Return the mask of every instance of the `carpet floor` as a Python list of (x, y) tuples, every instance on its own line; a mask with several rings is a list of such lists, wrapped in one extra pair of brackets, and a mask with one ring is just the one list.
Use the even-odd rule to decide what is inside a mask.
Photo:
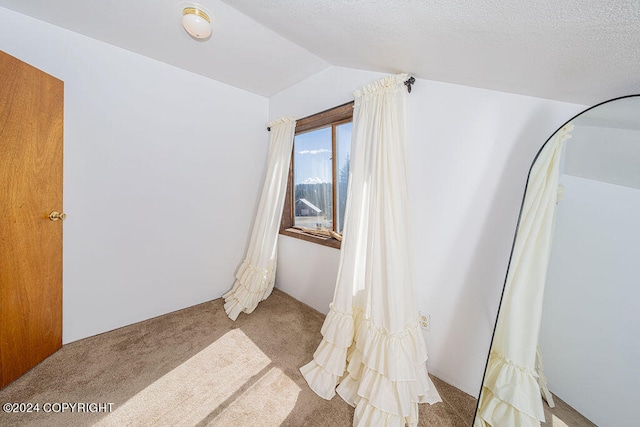
[(546, 422), (541, 423), (541, 427), (597, 427), (597, 425), (592, 422), (565, 402), (555, 395), (554, 396), (555, 408), (550, 408), (544, 400), (543, 402), (543, 406), (545, 413), (545, 418)]
[[(223, 301), (219, 299), (68, 344), (0, 392), (0, 403), (17, 403), (38, 404), (38, 411), (26, 413), (0, 413), (0, 426), (333, 426), (352, 426), (353, 409), (338, 396), (329, 401), (320, 398), (309, 389), (298, 368), (310, 360), (321, 339), (320, 329), (325, 316), (276, 289), (251, 315), (241, 314), (235, 323), (224, 312)], [(420, 406), (420, 426), (471, 426), (477, 400), (437, 378), (432, 378), (443, 399), (442, 403)]]

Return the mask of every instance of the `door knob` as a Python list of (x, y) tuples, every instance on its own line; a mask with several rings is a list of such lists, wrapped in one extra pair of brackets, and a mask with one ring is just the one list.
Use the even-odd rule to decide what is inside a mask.
[(66, 218), (66, 214), (64, 213), (60, 213), (56, 211), (54, 211), (50, 213), (49, 218), (52, 221), (64, 220)]

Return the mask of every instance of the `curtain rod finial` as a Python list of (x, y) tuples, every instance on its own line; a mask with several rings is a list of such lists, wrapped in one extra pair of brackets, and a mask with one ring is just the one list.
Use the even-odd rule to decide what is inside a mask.
[(408, 93), (411, 93), (412, 89), (412, 85), (415, 83), (415, 79), (412, 75), (409, 79), (404, 82), (404, 83), (407, 87)]

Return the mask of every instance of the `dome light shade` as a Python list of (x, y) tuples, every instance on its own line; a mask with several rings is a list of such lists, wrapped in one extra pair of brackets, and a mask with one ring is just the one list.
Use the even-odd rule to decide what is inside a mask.
[(211, 20), (207, 13), (200, 9), (195, 7), (188, 7), (183, 9), (182, 25), (191, 36), (197, 39), (207, 39), (212, 33)]

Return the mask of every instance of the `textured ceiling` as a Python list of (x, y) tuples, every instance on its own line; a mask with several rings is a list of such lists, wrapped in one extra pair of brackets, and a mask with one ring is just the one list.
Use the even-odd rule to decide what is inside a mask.
[(262, 95), (269, 96), (331, 65), (384, 72), (408, 72), (422, 78), (585, 104), (593, 104), (613, 97), (640, 92), (640, 2), (636, 0), (271, 0), (199, 0), (214, 15), (214, 33), (210, 40), (203, 42), (192, 41), (179, 26), (180, 0), (106, 0), (87, 2), (72, 0), (0, 0), (0, 5), (54, 24)]
[(640, 92), (640, 2), (636, 0), (412, 0), (327, 1), (307, 0), (272, 0), (264, 3), (251, 0), (223, 0), (229, 4), (334, 65), (387, 72), (406, 71), (422, 78), (586, 104), (592, 104), (616, 96)]

